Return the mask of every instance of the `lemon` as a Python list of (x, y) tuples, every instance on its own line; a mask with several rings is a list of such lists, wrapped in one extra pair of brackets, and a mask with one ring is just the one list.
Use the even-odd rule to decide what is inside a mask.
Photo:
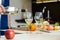
[(58, 30), (59, 29), (57, 25), (56, 27), (55, 25), (54, 30)]

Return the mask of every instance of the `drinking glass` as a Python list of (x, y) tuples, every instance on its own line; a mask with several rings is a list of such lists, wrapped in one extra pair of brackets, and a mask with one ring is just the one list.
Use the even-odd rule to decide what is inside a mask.
[[(32, 13), (31, 12), (27, 12), (25, 13), (24, 14), (25, 19), (24, 17), (26, 24), (27, 22), (27, 27), (30, 32), (29, 28), (30, 30), (29, 26), (32, 22), (33, 20)], [(30, 33), (29, 31), (28, 33)]]
[(36, 12), (35, 15), (34, 20), (35, 18), (37, 30), (40, 30), (40, 24), (44, 23), (43, 22), (43, 16), (42, 12)]
[(28, 25), (32, 23), (33, 19), (32, 14), (31, 12), (26, 12), (25, 15), (25, 21)]
[(35, 15), (34, 20), (35, 18), (36, 23), (41, 24), (39, 23), (43, 22), (43, 16), (42, 12), (36, 12)]

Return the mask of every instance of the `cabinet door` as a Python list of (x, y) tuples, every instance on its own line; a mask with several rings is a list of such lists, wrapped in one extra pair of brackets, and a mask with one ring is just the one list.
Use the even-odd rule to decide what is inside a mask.
[(56, 0), (42, 0), (45, 1), (58, 1)]
[(59, 1), (60, 1), (60, 0), (57, 0)]
[(38, 3), (42, 3), (43, 1), (43, 3), (50, 2), (56, 2), (58, 0), (39, 0), (35, 1)]

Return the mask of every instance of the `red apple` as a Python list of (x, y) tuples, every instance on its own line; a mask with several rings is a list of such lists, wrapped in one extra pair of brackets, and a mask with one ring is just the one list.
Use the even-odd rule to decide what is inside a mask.
[(53, 30), (53, 26), (49, 25), (47, 25), (43, 27), (45, 28), (43, 29), (48, 30)]
[(5, 34), (6, 39), (13, 39), (15, 35), (15, 34), (13, 29), (9, 29), (4, 32)]
[(48, 26), (47, 30), (53, 30), (53, 26)]

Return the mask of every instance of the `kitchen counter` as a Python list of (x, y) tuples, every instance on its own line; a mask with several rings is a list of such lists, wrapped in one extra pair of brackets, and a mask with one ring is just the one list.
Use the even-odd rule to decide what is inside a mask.
[[(28, 31), (19, 31), (21, 30), (17, 31), (19, 30), (14, 30), (15, 32), (20, 33), (22, 34), (16, 34), (14, 38), (14, 40), (60, 40), (60, 30), (58, 31), (53, 31), (50, 33), (38, 31), (35, 31), (31, 33)], [(5, 36), (1, 36), (0, 40), (1, 39), (2, 40), (6, 40)]]

